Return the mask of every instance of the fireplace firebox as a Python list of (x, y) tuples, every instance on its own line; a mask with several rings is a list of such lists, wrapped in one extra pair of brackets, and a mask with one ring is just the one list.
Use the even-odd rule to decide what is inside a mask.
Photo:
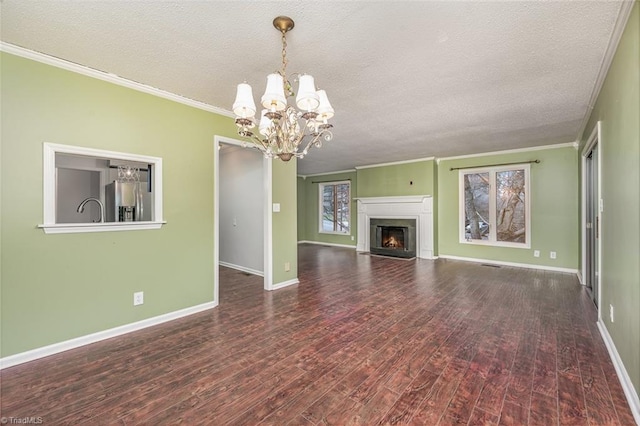
[(416, 256), (416, 219), (371, 219), (370, 221), (370, 253), (374, 254), (405, 258), (412, 258)]

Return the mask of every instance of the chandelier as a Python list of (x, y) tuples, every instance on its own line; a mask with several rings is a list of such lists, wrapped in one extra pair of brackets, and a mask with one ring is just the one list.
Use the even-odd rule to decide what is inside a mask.
[[(303, 158), (313, 146), (322, 147), (322, 140), (329, 141), (334, 137), (330, 130), (333, 126), (327, 122), (335, 113), (329, 102), (325, 90), (316, 90), (313, 76), (306, 74), (293, 74), (294, 82), (299, 81), (298, 93), (294, 92), (286, 74), (287, 59), (286, 52), (286, 33), (294, 28), (294, 20), (285, 16), (278, 16), (273, 21), (274, 27), (282, 33), (282, 67), (280, 71), (268, 75), (266, 89), (261, 101), (262, 109), (258, 128), (260, 136), (255, 134), (250, 130), (255, 127), (255, 116), (256, 110), (251, 86), (245, 82), (238, 85), (233, 111), (236, 116), (235, 122), (238, 127), (238, 134), (246, 138), (268, 158), (279, 158), (283, 161), (289, 161), (292, 157)], [(287, 103), (287, 97), (294, 97), (298, 110)]]

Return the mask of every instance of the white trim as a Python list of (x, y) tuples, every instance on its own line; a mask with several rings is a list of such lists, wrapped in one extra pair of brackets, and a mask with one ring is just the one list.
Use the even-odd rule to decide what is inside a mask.
[[(271, 182), (272, 174), (272, 161), (267, 158), (263, 158), (263, 176), (265, 201), (263, 208), (264, 232), (263, 240), (264, 248), (264, 254), (263, 263), (264, 271), (255, 275), (260, 275), (264, 277), (263, 285), (265, 290), (272, 290), (272, 283), (273, 279), (272, 272), (272, 246), (272, 186)], [(225, 263), (219, 261), (219, 150), (219, 144), (223, 143), (232, 145), (242, 147), (244, 143), (243, 141), (226, 137), (225, 136), (215, 135), (213, 148), (214, 152), (214, 256), (214, 276), (216, 293), (215, 300), (218, 301), (219, 284), (219, 273), (218, 266)]]
[(600, 67), (597, 78), (592, 90), (587, 109), (581, 123), (578, 134), (578, 139), (583, 135), (601, 91), (603, 85), (607, 76), (620, 41), (635, 2), (634, 0), (628, 1), (621, 1), (619, 12), (604, 55)]
[(435, 160), (435, 157), (431, 156), (433, 157), (429, 157), (407, 160), (375, 164), (359, 166), (354, 167), (357, 170), (370, 168), (383, 167), (388, 166), (405, 164), (419, 162)]
[[(602, 133), (602, 122), (601, 120), (596, 123), (589, 137), (581, 154), (581, 227), (580, 231), (581, 237), (581, 255), (582, 259), (581, 266), (581, 276), (586, 278), (586, 259), (587, 255), (586, 250), (586, 212), (587, 208), (586, 201), (586, 193), (587, 189), (586, 176), (586, 157), (593, 149), (598, 144), (597, 187), (598, 198), (602, 200), (602, 149), (601, 151), (602, 143), (601, 137)], [(597, 240), (597, 255), (598, 261), (596, 267), (598, 273), (596, 274), (598, 294), (596, 295), (597, 299), (598, 320), (602, 319), (601, 299), (602, 291), (602, 282), (601, 278), (602, 264), (602, 221), (603, 212), (599, 212), (600, 219), (598, 222), (600, 229), (597, 230), (599, 236)]]
[(347, 248), (352, 249), (356, 249), (356, 245), (350, 245), (331, 243), (327, 243), (318, 241), (302, 240), (297, 242), (299, 243), (297, 244), (310, 244), (327, 246), (336, 247)]
[(299, 282), (298, 278), (296, 278), (289, 280), (274, 284), (271, 286), (270, 290), (275, 290), (294, 285), (299, 284)]
[(219, 261), (218, 263), (220, 267), (221, 266), (227, 267), (236, 270), (259, 276), (264, 277), (264, 273), (261, 271), (256, 270), (251, 268), (248, 268), (243, 266), (237, 265), (222, 261)]
[(640, 425), (640, 400), (631, 379), (617, 350), (615, 344), (608, 331), (605, 324), (600, 319), (597, 323), (598, 328), (606, 346), (626, 397), (636, 423)]
[[(119, 231), (153, 229), (158, 229), (167, 222), (163, 220), (163, 175), (162, 158), (158, 157), (91, 148), (78, 146), (44, 142), (43, 147), (43, 218), (44, 224), (38, 225), (46, 234)], [(56, 157), (57, 153), (78, 155), (128, 161), (149, 164), (153, 165), (152, 183), (153, 195), (153, 221), (122, 223), (118, 222), (94, 223), (72, 223), (56, 224)]]
[(160, 89), (123, 78), (114, 74), (101, 71), (78, 64), (37, 52), (4, 42), (0, 42), (0, 51), (4, 52), (76, 73), (108, 82), (121, 86), (193, 107), (202, 110), (233, 118), (234, 114), (228, 110), (175, 94)]
[(165, 221), (148, 221), (144, 222), (116, 222), (94, 223), (75, 223), (53, 224), (48, 225), (44, 224), (38, 225), (37, 228), (43, 229), (46, 235), (47, 234), (80, 233), (99, 232), (108, 232), (123, 231), (142, 230), (159, 229), (168, 222)]
[(583, 271), (579, 270), (578, 269), (577, 274), (576, 274), (580, 284), (584, 286), (585, 285), (582, 272)]
[(569, 268), (557, 267), (542, 265), (529, 264), (492, 260), (488, 259), (472, 258), (450, 255), (443, 254), (439, 254), (439, 258), (445, 259), (465, 261), (471, 262), (504, 266), (517, 267), (529, 269), (545, 270), (549, 271), (558, 272), (572, 273), (577, 275), (578, 270)]
[(488, 156), (509, 154), (513, 154), (525, 152), (530, 152), (551, 149), (558, 149), (570, 147), (577, 148), (579, 143), (575, 141), (573, 142), (563, 143), (539, 146), (533, 147), (513, 149), (480, 153), (455, 156), (438, 158), (438, 162), (443, 161), (447, 161), (479, 157)]
[(6, 357), (0, 359), (0, 369), (3, 369), (45, 357), (111, 338), (143, 329), (214, 308), (217, 306), (217, 302), (208, 302), (139, 321), (94, 333), (31, 350)]
[(353, 199), (365, 205), (370, 204), (408, 203), (421, 203), (427, 198), (431, 198), (431, 195), (420, 195), (416, 196), (399, 196), (377, 197), (358, 197)]
[(331, 172), (327, 172), (317, 173), (304, 175), (300, 174), (296, 176), (305, 179), (309, 177), (323, 176), (328, 175), (338, 174), (349, 173), (353, 173), (358, 171), (355, 169), (346, 169), (348, 170), (343, 170)]

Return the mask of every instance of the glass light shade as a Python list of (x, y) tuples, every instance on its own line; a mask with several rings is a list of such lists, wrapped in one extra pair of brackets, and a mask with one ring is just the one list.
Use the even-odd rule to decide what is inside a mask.
[(315, 110), (319, 104), (319, 100), (317, 92), (315, 87), (314, 78), (310, 75), (301, 75), (299, 78), (299, 85), (298, 92), (296, 98), (296, 104), (300, 110), (309, 111)]
[(242, 83), (237, 85), (237, 92), (235, 101), (233, 105), (233, 111), (236, 116), (243, 118), (249, 118), (254, 117), (256, 111), (256, 107), (253, 98), (252, 89), (250, 85), (246, 83)]
[(267, 109), (263, 109), (261, 113), (261, 119), (259, 125), (259, 131), (263, 136), (267, 137), (269, 132), (268, 131), (272, 123), (272, 120), (265, 116), (265, 113), (269, 111)]
[(276, 111), (281, 111), (285, 109), (287, 104), (284, 92), (283, 77), (279, 74), (275, 73), (273, 74), (269, 74), (267, 78), (267, 84), (265, 92), (261, 99), (262, 105), (263, 107), (268, 109), (275, 108)]
[(322, 120), (328, 120), (334, 116), (334, 110), (329, 102), (328, 98), (326, 94), (325, 90), (318, 90), (317, 92), (319, 99), (320, 104), (317, 109), (318, 118)]

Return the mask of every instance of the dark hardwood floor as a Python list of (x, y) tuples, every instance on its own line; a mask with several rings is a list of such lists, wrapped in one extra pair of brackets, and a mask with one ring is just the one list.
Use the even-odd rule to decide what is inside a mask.
[(264, 293), (261, 278), (221, 267), (220, 307), (185, 318), (11, 368), (1, 371), (2, 417), (42, 417), (43, 424), (131, 425), (135, 424), (240, 425), (390, 424), (549, 425), (635, 425), (610, 358), (596, 327), (596, 310), (574, 275), (504, 267), (498, 268), (457, 261), (402, 260), (362, 255), (348, 249), (300, 245), (299, 285)]

